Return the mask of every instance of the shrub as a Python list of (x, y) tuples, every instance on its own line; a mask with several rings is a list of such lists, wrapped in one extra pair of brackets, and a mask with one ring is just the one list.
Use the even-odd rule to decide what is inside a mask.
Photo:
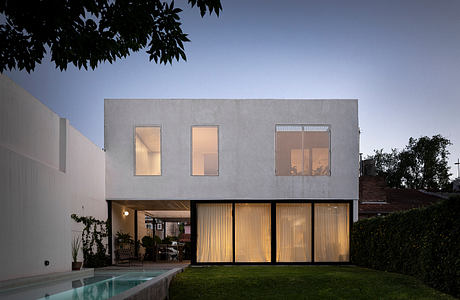
[(141, 241), (142, 241), (141, 244), (145, 249), (144, 259), (147, 260), (153, 260), (154, 258), (154, 249), (155, 243), (153, 238), (149, 236), (144, 236)]
[(418, 278), (434, 288), (458, 297), (460, 296), (460, 197), (455, 197), (431, 206), (402, 212), (394, 213), (384, 217), (379, 217), (362, 220), (354, 224), (352, 232), (351, 251), (351, 260), (354, 264), (371, 268), (411, 275)]
[(87, 217), (81, 217), (75, 214), (72, 214), (71, 217), (75, 222), (79, 223), (83, 223), (84, 227), (82, 233), (81, 242), (82, 240), (82, 247), (84, 262), (84, 267), (89, 268), (103, 267), (110, 264), (110, 257), (106, 254), (107, 250), (103, 243), (108, 234), (107, 225), (106, 227), (107, 221), (98, 220), (91, 216)]

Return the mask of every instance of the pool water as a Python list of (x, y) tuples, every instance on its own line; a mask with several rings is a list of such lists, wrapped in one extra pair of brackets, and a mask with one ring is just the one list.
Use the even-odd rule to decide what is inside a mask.
[(77, 279), (65, 280), (58, 282), (51, 282), (27, 288), (27, 287), (17, 289), (4, 293), (0, 293), (0, 299), (28, 299), (51, 300), (80, 300), (87, 299), (102, 300), (107, 299), (158, 276), (168, 270), (137, 270), (135, 271), (95, 271), (94, 276), (88, 276)]

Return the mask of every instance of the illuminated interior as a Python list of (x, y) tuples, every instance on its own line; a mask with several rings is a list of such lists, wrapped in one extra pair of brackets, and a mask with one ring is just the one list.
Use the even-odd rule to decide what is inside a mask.
[(330, 175), (329, 153), (330, 151), (330, 135), (329, 128), (325, 126), (295, 125), (278, 125), (276, 128), (276, 175), (281, 176), (321, 176)]
[(271, 205), (268, 203), (235, 203), (235, 262), (271, 262)]
[(315, 244), (315, 262), (344, 262), (349, 261), (349, 204), (329, 203), (318, 203), (314, 205), (315, 213)]
[(276, 241), (277, 247), (276, 262), (311, 262), (311, 203), (276, 203)]
[(218, 126), (193, 126), (192, 129), (192, 175), (218, 175)]
[(136, 163), (135, 172), (136, 175), (161, 175), (161, 140), (160, 136), (161, 132), (160, 127), (136, 127), (135, 132), (135, 159)]
[(197, 204), (197, 262), (232, 262), (233, 258), (232, 247), (232, 203), (213, 204)]
[[(317, 202), (309, 203), (302, 202), (292, 203), (285, 203), (281, 201), (276, 203), (230, 203), (196, 203), (196, 263), (226, 262), (231, 263), (264, 263), (275, 262), (284, 263), (349, 262), (350, 207), (350, 203), (321, 203)], [(273, 246), (275, 250), (272, 254), (272, 236), (274, 240)], [(272, 219), (272, 208), (276, 210)], [(235, 210), (232, 215), (232, 204)], [(315, 250), (312, 256), (312, 246)], [(314, 230), (314, 238), (311, 234)]]

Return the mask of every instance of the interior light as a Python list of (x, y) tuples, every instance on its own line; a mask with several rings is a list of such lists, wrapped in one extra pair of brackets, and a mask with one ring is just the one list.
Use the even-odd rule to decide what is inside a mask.
[(124, 216), (128, 216), (129, 214), (129, 212), (128, 211), (124, 211), (123, 214)]

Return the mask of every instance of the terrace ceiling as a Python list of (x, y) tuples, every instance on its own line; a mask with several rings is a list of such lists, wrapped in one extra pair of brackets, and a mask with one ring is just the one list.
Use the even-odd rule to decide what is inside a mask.
[(190, 211), (190, 200), (111, 200), (111, 202), (129, 208), (137, 210), (161, 211), (163, 210), (178, 211)]

